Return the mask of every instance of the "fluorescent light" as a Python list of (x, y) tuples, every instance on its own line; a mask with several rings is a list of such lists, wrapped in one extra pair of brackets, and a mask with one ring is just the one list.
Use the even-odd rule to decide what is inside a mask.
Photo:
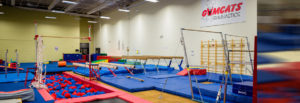
[(146, 1), (156, 3), (160, 1), (157, 0), (144, 0)]
[(64, 11), (52, 10), (52, 12), (57, 13), (66, 13)]
[(100, 16), (100, 18), (105, 19), (112, 19), (110, 17), (104, 16)]
[(65, 0), (62, 0), (62, 4), (63, 3), (69, 4), (76, 5), (79, 3), (77, 2)]
[(5, 13), (4, 12), (0, 12), (1, 15)]
[(99, 23), (96, 21), (88, 21), (88, 23)]
[(126, 9), (118, 9), (118, 11), (125, 12), (130, 12), (130, 10)]
[(1, 4), (0, 2), (0, 6), (3, 6), (2, 2)]
[(46, 19), (56, 19), (56, 17), (49, 16), (45, 16)]

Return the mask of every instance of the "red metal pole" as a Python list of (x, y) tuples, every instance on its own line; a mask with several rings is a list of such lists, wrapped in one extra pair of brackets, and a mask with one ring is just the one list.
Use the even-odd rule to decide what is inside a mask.
[(255, 38), (254, 53), (254, 65), (253, 80), (253, 103), (257, 103), (257, 35)]

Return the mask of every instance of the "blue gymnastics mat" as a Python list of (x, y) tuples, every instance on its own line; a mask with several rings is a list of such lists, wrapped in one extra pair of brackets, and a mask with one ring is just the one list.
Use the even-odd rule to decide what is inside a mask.
[(300, 36), (299, 34), (283, 33), (258, 33), (257, 39), (257, 51), (260, 52), (266, 52), (283, 51), (292, 50), (296, 50), (300, 49)]
[[(67, 71), (71, 71), (75, 68), (73, 67), (58, 67), (58, 66), (57, 62), (54, 62), (50, 64), (46, 64), (46, 68), (47, 66), (46, 71), (47, 73), (54, 72), (60, 72)], [(20, 66), (20, 68), (23, 68), (25, 72), (27, 69), (28, 68), (35, 68), (35, 63), (21, 63)], [(28, 71), (33, 72), (35, 71), (31, 69)], [(67, 63), (67, 65), (72, 65), (72, 63)]]
[[(0, 74), (0, 79), (1, 77), (0, 82), (1, 83), (16, 82), (18, 82), (25, 81), (26, 75), (26, 73), (19, 73), (19, 77), (17, 73), (9, 73), (8, 72), (7, 77), (6, 79), (5, 74)], [(31, 73), (28, 73), (28, 79), (29, 81), (33, 79), (34, 77), (35, 76)]]
[[(14, 91), (24, 89), (29, 88), (27, 87), (25, 88), (24, 83), (26, 82), (22, 81), (19, 81), (21, 82), (11, 82), (7, 83), (1, 82), (0, 85), (0, 91), (5, 92)], [(29, 82), (27, 82), (27, 85), (31, 83)]]
[[(191, 98), (191, 93), (188, 76), (177, 76), (170, 78), (168, 78), (167, 83), (165, 86), (165, 88), (163, 87), (167, 78), (164, 77), (172, 76), (176, 75), (176, 73), (180, 71), (174, 70), (172, 71), (162, 71), (158, 72), (154, 71), (148, 72), (146, 74), (142, 73), (133, 75), (128, 74), (130, 73), (124, 74), (118, 74), (116, 78), (111, 75), (106, 75), (102, 76), (100, 81), (124, 90), (131, 92), (135, 92), (149, 90), (155, 89), (161, 91), (169, 93), (188, 98)], [(220, 85), (220, 83), (207, 84), (203, 84), (199, 83), (204, 101), (209, 102), (215, 102), (215, 98), (219, 89)], [(252, 97), (251, 97), (235, 94), (232, 91), (232, 85), (228, 85), (228, 96), (227, 101), (230, 102), (238, 102), (243, 103), (246, 101), (252, 102)], [(216, 81), (220, 81), (219, 78), (220, 74), (212, 73), (211, 72), (211, 76), (212, 77), (208, 78)], [(199, 80), (207, 80), (207, 75), (198, 75), (196, 76), (192, 76), (192, 78), (197, 77), (199, 82)], [(126, 76), (130, 76), (144, 80), (144, 82), (140, 82), (140, 81), (134, 79), (130, 79), (126, 78)], [(195, 95), (195, 99), (196, 99), (200, 100), (200, 96)], [(157, 77), (155, 76), (161, 77), (163, 77), (159, 79), (153, 78), (148, 78), (151, 77)], [(196, 82), (192, 82), (194, 88), (196, 86)]]
[[(84, 67), (78, 67), (77, 69), (73, 69), (73, 72), (81, 75), (88, 76), (89, 76), (89, 69)], [(94, 69), (98, 74), (103, 75), (110, 75), (112, 74), (111, 71), (108, 70), (108, 68), (104, 67), (99, 71), (99, 73), (97, 69)], [(130, 73), (123, 67), (118, 67), (118, 69), (117, 70), (111, 69), (116, 75), (120, 74), (124, 74), (125, 72), (125, 74)], [(141, 66), (138, 66), (134, 69), (130, 71), (134, 73), (134, 74), (143, 73), (144, 73), (144, 68), (143, 70)], [(146, 65), (145, 68), (146, 69), (146, 73), (149, 72), (153, 71), (157, 71), (156, 67), (154, 66), (156, 65)], [(174, 70), (174, 68), (165, 66), (158, 66), (160, 72), (161, 71), (165, 71)]]
[(258, 84), (263, 83), (277, 82), (289, 80), (291, 79), (290, 77), (278, 74), (263, 70), (257, 70), (257, 82)]
[(157, 79), (161, 79), (168, 78), (177, 77), (181, 75), (171, 74), (166, 74), (164, 75), (160, 75), (148, 76), (150, 78)]
[(257, 57), (257, 64), (260, 64), (258, 65), (263, 64), (268, 64), (282, 62), (280, 61), (283, 61), (278, 58), (276, 58), (264, 55), (258, 54)]

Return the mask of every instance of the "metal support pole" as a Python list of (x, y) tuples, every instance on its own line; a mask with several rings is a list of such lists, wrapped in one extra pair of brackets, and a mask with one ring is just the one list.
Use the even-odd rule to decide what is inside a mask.
[[(252, 69), (251, 73), (252, 71), (252, 75), (253, 73), (254, 68), (252, 56), (251, 53), (252, 52), (248, 52), (249, 54), (250, 61)], [(246, 37), (248, 50), (249, 51), (250, 51), (250, 46), (249, 40), (248, 37)]]
[(170, 68), (172, 64), (172, 60), (174, 59), (170, 59), (168, 66)]
[(8, 67), (7, 62), (7, 58), (8, 50), (7, 48), (5, 55), (5, 66), (4, 64), (5, 68), (5, 76), (7, 79), (7, 65)]
[(180, 62), (180, 64), (178, 66), (181, 72), (183, 70), (182, 66), (183, 62), (183, 58)]
[(145, 66), (147, 62), (147, 58), (143, 64), (142, 65), (142, 60), (140, 60), (141, 62), (142, 67), (144, 70), (145, 75), (147, 73), (146, 70)]
[[(226, 44), (222, 46), (226, 46), (223, 48), (227, 48), (223, 50), (226, 50), (227, 54), (227, 59), (226, 56), (225, 57), (227, 60), (229, 66), (230, 64), (231, 63), (229, 57), (230, 59), (230, 51), (229, 53), (228, 48), (227, 37), (225, 33), (225, 43), (223, 44)], [(231, 69), (230, 67), (230, 71), (228, 71), (231, 84), (232, 84), (232, 74), (231, 76), (232, 72), (231, 74)], [(222, 36), (222, 40), (223, 40), (223, 34)], [(226, 75), (228, 74), (226, 73), (225, 73)], [(222, 41), (222, 42), (223, 42), (224, 41)], [(233, 55), (232, 54), (232, 56), (233, 56)], [(225, 88), (226, 88), (226, 87), (225, 86)]]
[(91, 27), (90, 25), (88, 29), (89, 31), (89, 54), (88, 52), (89, 59), (88, 57), (89, 61), (89, 66), (90, 76), (90, 80), (92, 80), (92, 76), (91, 78), (92, 75), (91, 68), (92, 70), (91, 65), (91, 51), (90, 53), (91, 49), (90, 51), (91, 47), (90, 49), (91, 45), (91, 37), (90, 39), (91, 35)]
[(194, 99), (194, 95), (192, 87), (191, 74), (190, 76), (189, 66), (188, 57), (186, 49), (186, 47), (183, 34), (183, 30), (186, 30), (183, 28), (181, 28), (181, 43), (183, 46), (185, 59), (186, 65), (187, 70), (189, 78), (189, 82), (191, 91), (192, 99)]
[(19, 78), (19, 69), (18, 62), (19, 64), (18, 59), (18, 53), (17, 49), (15, 50), (16, 54), (16, 64), (17, 74)]
[(157, 71), (159, 74), (159, 66), (158, 68), (160, 61), (160, 59), (158, 59), (158, 64), (156, 66)]
[(222, 33), (220, 33), (222, 40), (222, 42), (224, 50), (224, 54), (226, 59), (225, 60), (226, 65), (225, 70), (226, 68), (225, 77), (225, 83), (224, 92), (223, 103), (226, 103), (227, 87), (228, 78), (228, 74), (229, 72), (231, 76), (231, 71), (229, 63), (229, 57), (228, 52), (227, 41), (225, 41)]

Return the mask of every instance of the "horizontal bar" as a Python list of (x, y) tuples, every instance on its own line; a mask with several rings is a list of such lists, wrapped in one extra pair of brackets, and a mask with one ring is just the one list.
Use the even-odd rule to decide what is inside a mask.
[(242, 37), (247, 38), (247, 36), (234, 35), (230, 34), (225, 34), (226, 37), (226, 35), (229, 36)]
[(230, 52), (255, 52), (252, 50), (227, 50)]
[(60, 36), (51, 36), (39, 35), (39, 37), (43, 37), (56, 38), (66, 38), (79, 39), (89, 39), (89, 37), (74, 37)]
[(216, 33), (223, 33), (221, 32), (210, 31), (202, 30), (191, 29), (187, 29), (183, 28), (180, 30), (192, 31), (203, 32)]

